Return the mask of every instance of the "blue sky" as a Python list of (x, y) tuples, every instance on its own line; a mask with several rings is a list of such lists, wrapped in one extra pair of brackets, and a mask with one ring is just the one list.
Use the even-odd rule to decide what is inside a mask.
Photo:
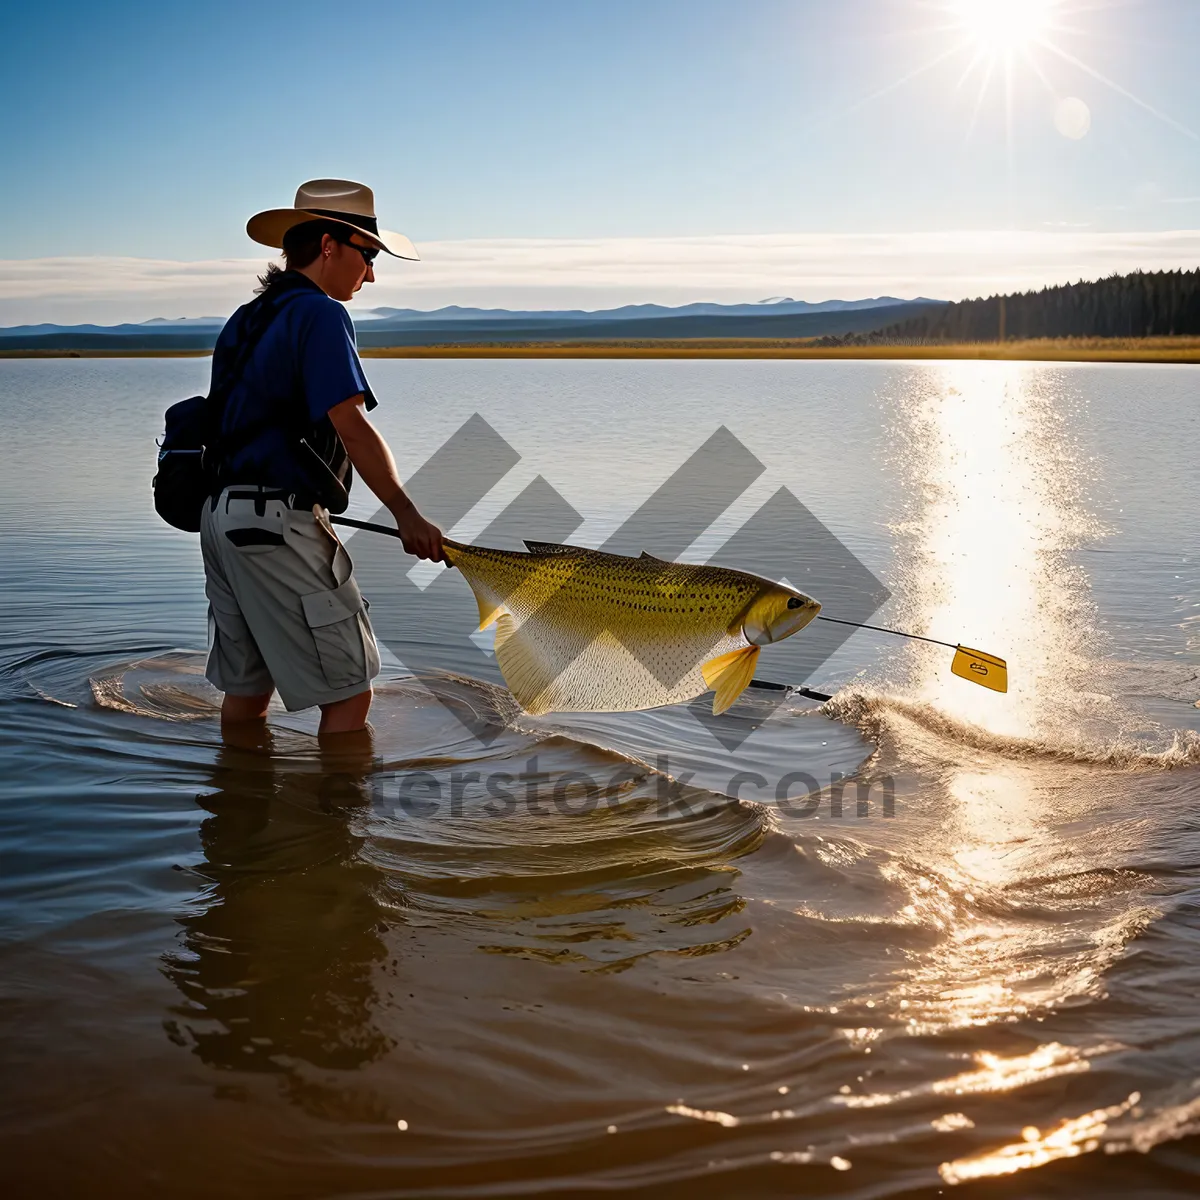
[[(133, 4), (41, 4), (7, 11), (0, 49), (0, 139), (6, 163), (0, 201), (0, 261), (74, 257), (204, 261), (260, 257), (243, 228), (253, 210), (289, 203), (297, 183), (319, 175), (358, 178), (374, 186), (385, 224), (434, 246), (487, 239), (658, 239), (760, 235), (905, 235), (980, 230), (1151, 232), (1200, 228), (1200, 141), (1186, 127), (1200, 124), (1200, 4), (1195, 0), (1059, 0), (1043, 47), (1015, 55), (1009, 117), (999, 67), (983, 93), (984, 61), (966, 72), (977, 48), (954, 6), (967, 0), (609, 0), (320, 4)], [(1073, 140), (1055, 130), (1056, 104), (1066, 96), (1084, 100), (1092, 120), (1087, 136)], [(0, 264), (0, 320), (18, 311), (20, 298)], [(944, 61), (880, 96), (869, 98), (943, 53)], [(643, 282), (629, 281), (629, 299), (646, 298)], [(729, 280), (715, 278), (708, 291), (725, 294)]]

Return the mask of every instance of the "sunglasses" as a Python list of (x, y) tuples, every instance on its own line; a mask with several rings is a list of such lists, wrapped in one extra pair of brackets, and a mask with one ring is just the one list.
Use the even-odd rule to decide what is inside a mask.
[(335, 240), (357, 251), (363, 258), (368, 267), (372, 266), (380, 251), (378, 247), (366, 247), (356, 244), (351, 240), (352, 234), (348, 234), (344, 236), (336, 236)]

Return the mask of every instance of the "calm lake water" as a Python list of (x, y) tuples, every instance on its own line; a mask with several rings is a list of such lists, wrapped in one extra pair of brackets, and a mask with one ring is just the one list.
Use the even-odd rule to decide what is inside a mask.
[[(942, 648), (821, 625), (761, 654), (759, 676), (837, 692), (826, 708), (755, 690), (717, 722), (691, 707), (617, 716), (523, 717), (506, 698), (461, 577), (414, 567), (394, 541), (360, 533), (349, 541), (386, 651), (369, 758), (321, 757), (312, 714), (273, 714), (269, 749), (223, 747), (202, 665), (206, 623), (198, 540), (159, 523), (148, 490), (163, 407), (206, 386), (207, 360), (0, 361), (5, 460), (0, 479), (0, 768), (0, 1185), (8, 1196), (528, 1196), (619, 1190), (648, 1195), (752, 1196), (1194, 1196), (1200, 1189), (1200, 775), (1200, 406), (1194, 368), (947, 363), (368, 361), (381, 425), (429, 512), (467, 540), (510, 545), (522, 536), (758, 565), (822, 598), (830, 615), (869, 613), (870, 572), (892, 595), (873, 619), (1006, 656), (1012, 687), (1000, 696), (952, 676)], [(374, 513), (360, 484), (350, 515)]]

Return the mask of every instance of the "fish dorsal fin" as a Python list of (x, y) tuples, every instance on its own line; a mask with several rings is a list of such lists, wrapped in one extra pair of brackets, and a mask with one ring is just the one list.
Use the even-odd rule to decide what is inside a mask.
[(585, 552), (585, 548), (561, 544), (529, 540), (525, 539), (524, 543), (530, 553), (535, 554), (577, 554)]
[(705, 683), (714, 690), (713, 713), (719, 715), (729, 708), (750, 683), (755, 670), (760, 649), (757, 645), (735, 650), (712, 659), (702, 664), (702, 672)]
[(643, 551), (640, 556), (641, 559), (661, 563), (668, 565), (672, 565), (670, 561), (657, 556), (653, 555), (646, 551)]

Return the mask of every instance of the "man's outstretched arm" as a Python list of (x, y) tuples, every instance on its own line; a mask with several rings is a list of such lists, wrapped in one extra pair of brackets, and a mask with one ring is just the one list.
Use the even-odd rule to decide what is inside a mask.
[(419, 558), (445, 562), (442, 546), (442, 533), (436, 526), (421, 516), (401, 485), (393, 456), (385, 440), (368, 419), (364, 407), (364, 396), (360, 393), (331, 408), (328, 415), (344, 445), (353, 466), (365, 483), (394, 516), (405, 550)]

